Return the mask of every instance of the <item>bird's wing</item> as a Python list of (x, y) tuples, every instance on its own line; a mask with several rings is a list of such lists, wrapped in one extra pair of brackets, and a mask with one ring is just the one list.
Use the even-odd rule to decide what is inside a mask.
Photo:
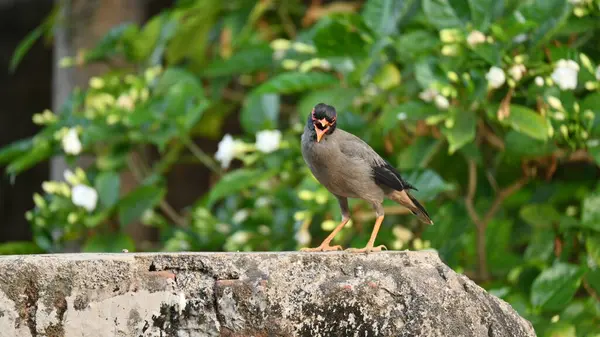
[(371, 166), (374, 180), (379, 184), (387, 186), (395, 190), (401, 191), (405, 189), (409, 189), (418, 190), (402, 178), (399, 172), (388, 162), (384, 159), (364, 141), (352, 134), (338, 129), (336, 133), (340, 131), (339, 147), (342, 153), (347, 156), (356, 159), (362, 160), (366, 162)]

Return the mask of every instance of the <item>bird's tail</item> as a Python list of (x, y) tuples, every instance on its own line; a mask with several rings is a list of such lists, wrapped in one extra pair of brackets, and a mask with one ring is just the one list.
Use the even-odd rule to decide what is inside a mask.
[(424, 207), (406, 190), (398, 191), (396, 190), (389, 194), (390, 199), (404, 206), (410, 210), (414, 214), (423, 222), (427, 224), (434, 224)]

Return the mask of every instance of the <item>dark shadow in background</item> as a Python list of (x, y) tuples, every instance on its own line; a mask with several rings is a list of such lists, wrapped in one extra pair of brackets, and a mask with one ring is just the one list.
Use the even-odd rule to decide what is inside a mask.
[[(13, 52), (21, 40), (41, 23), (51, 11), (53, 4), (51, 0), (36, 1), (8, 1), (0, 2), (0, 148), (14, 141), (34, 135), (40, 128), (31, 122), (32, 115), (51, 107), (52, 58), (51, 46), (44, 45), (43, 41), (39, 41), (35, 44), (14, 73), (10, 73), (8, 69)], [(41, 190), (41, 183), (49, 177), (49, 165), (45, 162), (19, 175), (12, 186), (4, 171), (4, 167), (0, 167), (0, 242), (31, 239), (31, 232), (28, 224), (24, 217), (25, 212), (33, 207), (32, 194)]]

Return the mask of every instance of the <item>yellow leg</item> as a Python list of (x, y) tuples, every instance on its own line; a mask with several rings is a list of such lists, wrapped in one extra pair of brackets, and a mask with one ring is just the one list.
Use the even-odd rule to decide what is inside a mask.
[(330, 251), (343, 250), (343, 248), (339, 245), (334, 246), (330, 246), (330, 243), (336, 235), (346, 224), (349, 220), (349, 217), (344, 217), (341, 222), (319, 246), (315, 248), (302, 248), (301, 251), (308, 252), (317, 252)]
[(374, 247), (375, 240), (377, 236), (379, 229), (384, 218), (384, 215), (380, 215), (382, 216), (377, 217), (371, 236), (367, 244), (364, 248), (360, 249), (352, 248), (347, 249), (347, 251), (355, 253), (367, 253), (371, 252), (382, 251), (382, 249), (386, 249), (388, 248), (383, 245), (379, 245), (381, 246)]

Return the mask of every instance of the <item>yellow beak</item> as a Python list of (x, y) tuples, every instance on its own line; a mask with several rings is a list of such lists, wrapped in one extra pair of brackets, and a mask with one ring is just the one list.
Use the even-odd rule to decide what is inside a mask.
[(318, 121), (324, 129), (323, 130), (319, 129), (315, 124), (315, 129), (317, 136), (317, 142), (321, 142), (320, 141), (328, 130), (329, 130), (329, 123), (326, 119), (322, 118), (324, 119), (318, 120)]

